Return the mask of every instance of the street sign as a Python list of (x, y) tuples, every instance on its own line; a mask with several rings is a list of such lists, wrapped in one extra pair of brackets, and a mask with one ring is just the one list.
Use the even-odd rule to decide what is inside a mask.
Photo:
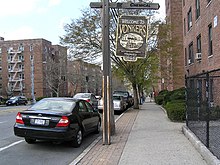
[[(131, 9), (144, 9), (153, 10), (157, 10), (161, 7), (160, 6), (158, 3), (154, 3), (138, 2), (135, 3), (131, 2), (127, 2), (119, 3), (121, 2), (115, 3), (117, 2), (111, 2), (113, 3), (109, 3), (109, 7), (112, 8), (116, 8)], [(102, 8), (102, 2), (91, 2), (90, 5), (91, 8)]]
[(118, 22), (116, 37), (116, 56), (124, 57), (124, 59), (131, 59), (128, 61), (133, 61), (137, 58), (144, 58), (146, 57), (148, 29), (147, 22), (147, 20), (145, 16), (131, 16), (123, 15), (119, 17)]

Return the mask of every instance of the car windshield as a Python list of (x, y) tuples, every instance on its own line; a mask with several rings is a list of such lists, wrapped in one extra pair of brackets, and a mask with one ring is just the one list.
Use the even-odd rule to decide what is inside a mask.
[(124, 97), (128, 97), (128, 93), (126, 92), (115, 91), (114, 94), (116, 94)]
[(29, 110), (49, 110), (56, 111), (71, 112), (71, 111), (75, 105), (75, 102), (71, 101), (63, 100), (49, 100), (45, 99), (47, 100), (42, 100), (33, 105)]
[(77, 94), (73, 97), (76, 98), (90, 98), (90, 94), (84, 93), (80, 93), (78, 94)]
[(113, 100), (121, 100), (120, 96), (113, 96)]
[(10, 100), (14, 100), (18, 98), (16, 97), (11, 97)]

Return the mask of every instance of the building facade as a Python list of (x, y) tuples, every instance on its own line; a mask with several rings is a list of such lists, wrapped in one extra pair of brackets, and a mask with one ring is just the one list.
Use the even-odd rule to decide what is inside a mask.
[(93, 64), (87, 63), (81, 60), (75, 60), (73, 61), (68, 61), (68, 78), (69, 82), (68, 84), (69, 94), (67, 95), (72, 96), (76, 94), (76, 93), (83, 92), (83, 93), (86, 92), (94, 93), (96, 95), (102, 95), (102, 71), (100, 66)]
[[(161, 27), (159, 27), (159, 31), (168, 29), (169, 33), (166, 37), (171, 41), (170, 44), (172, 44), (166, 51), (165, 50), (166, 54), (160, 53), (160, 75), (158, 75), (162, 78), (159, 80), (159, 88), (158, 86), (159, 91), (162, 90), (174, 90), (183, 87), (185, 82), (184, 79), (184, 60), (183, 41), (183, 37), (182, 33), (183, 29), (182, 22), (182, 1), (180, 0), (165, 0), (166, 12), (166, 25), (161, 25)], [(161, 38), (158, 40), (164, 40), (164, 38)], [(160, 45), (160, 41), (159, 42)]]
[[(62, 56), (64, 56), (64, 60), (62, 66), (62, 71), (63, 77), (66, 77), (67, 52), (66, 48), (60, 46), (52, 45), (51, 42), (44, 39), (37, 39), (15, 40), (10, 40), (6, 41), (1, 36), (0, 45), (0, 57), (1, 61), (0, 66), (0, 95), (7, 97), (18, 95), (24, 95), (29, 98), (33, 98), (33, 94), (36, 98), (40, 97), (44, 97), (53, 96), (53, 91), (51, 87), (51, 82), (48, 82), (49, 76), (52, 77), (52, 73), (48, 71), (52, 66), (52, 62), (53, 62), (60, 66), (60, 62), (55, 60), (60, 58), (58, 56), (62, 51)], [(62, 91), (60, 95), (67, 95), (67, 84), (63, 83)]]
[(220, 44), (219, 40), (220, 30), (218, 23), (218, 19), (220, 18), (220, 11), (219, 9), (220, 5), (220, 1), (216, 0), (196, 0), (192, 1), (188, 0), (183, 0), (183, 25), (184, 29), (183, 33), (184, 39), (184, 43), (185, 65), (185, 72), (186, 76), (190, 76), (213, 70), (220, 68)]

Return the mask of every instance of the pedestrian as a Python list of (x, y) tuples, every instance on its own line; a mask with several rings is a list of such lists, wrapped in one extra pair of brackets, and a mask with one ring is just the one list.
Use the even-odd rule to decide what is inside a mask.
[(151, 91), (150, 96), (150, 103), (153, 98), (153, 93)]

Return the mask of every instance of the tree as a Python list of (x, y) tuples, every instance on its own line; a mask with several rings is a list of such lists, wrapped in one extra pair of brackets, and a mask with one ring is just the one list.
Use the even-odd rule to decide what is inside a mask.
[[(82, 17), (76, 20), (72, 20), (72, 24), (67, 24), (64, 28), (67, 34), (61, 37), (61, 43), (70, 48), (70, 55), (74, 58), (78, 58), (82, 59), (86, 61), (93, 61), (101, 56), (102, 49), (101, 36), (101, 22), (100, 14), (99, 10), (90, 10), (86, 9), (82, 11)], [(115, 36), (116, 24), (118, 15), (124, 12), (123, 10), (118, 12), (112, 8), (111, 12), (110, 29), (110, 39), (111, 43), (110, 47), (111, 53), (111, 57), (113, 64), (121, 73), (122, 77), (130, 81), (134, 93), (135, 103), (134, 107), (137, 108), (139, 103), (138, 98), (138, 87), (143, 89), (145, 81), (149, 80), (149, 76), (153, 74), (152, 72), (153, 70), (149, 71), (145, 71), (149, 66), (154, 67), (153, 63), (149, 64), (147, 63), (153, 59), (157, 57), (150, 57), (149, 55), (144, 59), (140, 60), (140, 59), (135, 62), (131, 62), (125, 61), (120, 57), (115, 56)], [(155, 22), (150, 25), (149, 42), (149, 51), (154, 52), (154, 48), (156, 44), (156, 36), (159, 22)], [(140, 14), (140, 12), (136, 10), (135, 14)], [(147, 72), (150, 75), (146, 76)], [(153, 52), (151, 55), (155, 55)]]
[(46, 59), (46, 71), (45, 69), (46, 77), (46, 84), (51, 91), (51, 96), (55, 96), (57, 97), (62, 96), (66, 96), (67, 94), (68, 93), (63, 93), (63, 91), (66, 91), (67, 75), (66, 76), (67, 68), (67, 61), (66, 52), (66, 48), (64, 48), (57, 46), (57, 48), (55, 48), (52, 50), (52, 54)]
[(85, 9), (81, 11), (83, 16), (78, 19), (74, 20), (69, 24), (64, 25), (64, 29), (66, 33), (63, 37), (60, 37), (61, 44), (66, 45), (69, 49), (69, 60), (76, 59), (80, 59), (86, 62), (93, 62), (97, 59), (101, 57), (102, 48), (101, 37), (101, 19), (100, 10), (95, 10), (94, 9), (92, 13), (90, 9)]

